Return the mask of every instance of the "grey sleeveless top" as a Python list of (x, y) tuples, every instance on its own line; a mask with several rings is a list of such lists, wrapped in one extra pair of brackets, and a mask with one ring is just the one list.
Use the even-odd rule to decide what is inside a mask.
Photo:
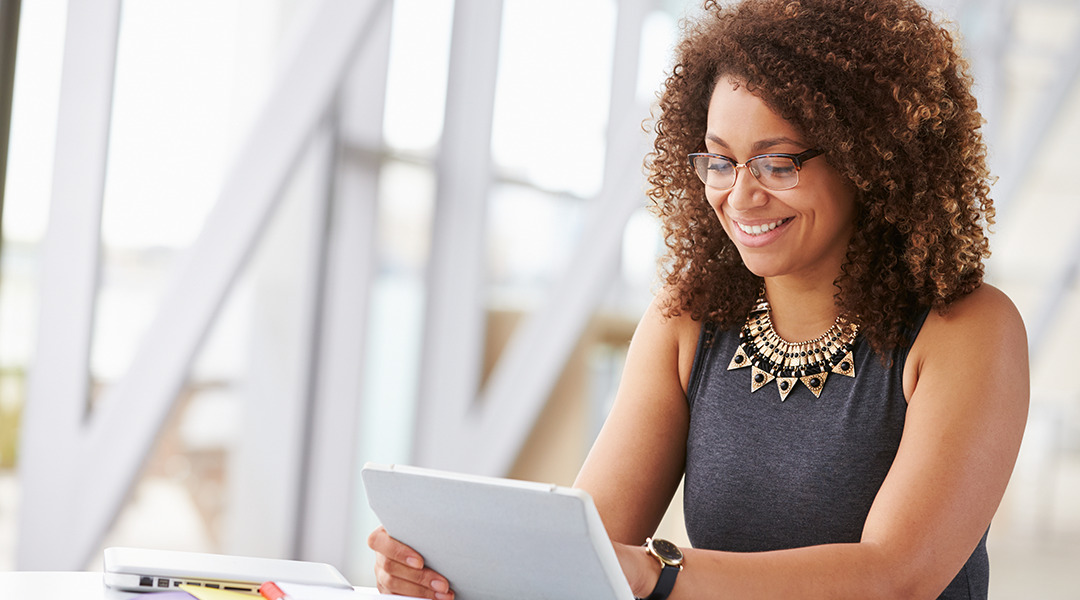
[[(690, 422), (684, 489), (684, 512), (688, 537), (695, 548), (743, 552), (765, 551), (832, 543), (859, 542), (868, 511), (897, 453), (905, 421), (906, 403), (901, 380), (908, 349), (927, 317), (925, 312), (912, 323), (905, 346), (894, 349), (887, 368), (862, 337), (855, 340), (854, 354), (856, 377), (829, 376), (819, 399), (805, 386), (797, 385), (783, 403), (774, 382), (751, 394), (751, 369), (726, 370), (739, 344), (738, 330), (717, 332), (710, 324), (703, 325), (689, 383)], [(985, 534), (972, 555), (942, 595), (941, 599), (986, 599), (989, 573)]]

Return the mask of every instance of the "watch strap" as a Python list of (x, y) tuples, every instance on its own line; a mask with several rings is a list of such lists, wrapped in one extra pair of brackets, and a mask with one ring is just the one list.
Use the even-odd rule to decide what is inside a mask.
[(668, 565), (664, 565), (661, 571), (658, 581), (651, 594), (643, 600), (666, 600), (672, 591), (678, 574), (681, 569), (679, 566)]

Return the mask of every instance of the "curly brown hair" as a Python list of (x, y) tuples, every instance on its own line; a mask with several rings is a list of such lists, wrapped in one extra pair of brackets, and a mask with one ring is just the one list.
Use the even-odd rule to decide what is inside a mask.
[(685, 36), (676, 49), (676, 63), (660, 94), (654, 149), (646, 161), (653, 212), (661, 218), (667, 251), (661, 262), (662, 277), (672, 293), (664, 311), (671, 317), (687, 312), (694, 318), (711, 320), (726, 328), (742, 323), (763, 282), (747, 269), (704, 196), (704, 187), (687, 162), (687, 153), (703, 151), (709, 99), (720, 76), (733, 77), (793, 125), (856, 190), (856, 225), (837, 284), (836, 302), (842, 313), (855, 316), (873, 347), (880, 351), (902, 342), (905, 324), (919, 311), (932, 308), (940, 312), (980, 285), (989, 251), (984, 227), (994, 222), (985, 149), (980, 129), (983, 122), (970, 89), (972, 82), (950, 32), (935, 22), (928, 11), (914, 0), (745, 0), (731, 7), (709, 0), (702, 18), (686, 25)]

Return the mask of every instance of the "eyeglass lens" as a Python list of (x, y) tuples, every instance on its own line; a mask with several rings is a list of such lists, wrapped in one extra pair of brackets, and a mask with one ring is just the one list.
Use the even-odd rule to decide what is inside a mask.
[[(745, 165), (764, 187), (773, 190), (785, 190), (795, 187), (799, 180), (799, 171), (791, 158), (776, 156), (761, 156), (752, 159)], [(698, 175), (707, 186), (716, 189), (725, 190), (734, 186), (736, 179), (736, 164), (730, 160), (720, 157), (704, 155), (693, 156), (693, 164)]]

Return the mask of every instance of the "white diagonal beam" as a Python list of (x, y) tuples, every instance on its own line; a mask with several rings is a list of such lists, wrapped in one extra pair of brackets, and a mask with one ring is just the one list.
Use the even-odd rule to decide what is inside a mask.
[[(127, 374), (106, 395), (89, 422), (77, 461), (50, 476), (70, 481), (77, 494), (66, 499), (64, 536), (47, 537), (26, 557), (31, 563), (62, 570), (80, 569), (86, 564), (117, 514), (183, 384), (192, 360), (271, 213), (284, 183), (318, 123), (330, 105), (352, 53), (381, 1), (324, 0), (313, 12), (304, 35), (275, 85), (223, 186), (222, 192), (202, 231), (173, 280)], [(42, 500), (52, 491), (47, 486), (24, 495), (23, 506)], [(35, 537), (53, 530), (33, 522), (31, 528), (20, 531), (20, 537)]]
[[(301, 516), (300, 558), (333, 564), (347, 572), (350, 564), (350, 544), (354, 512), (358, 425), (362, 399), (365, 344), (371, 291), (376, 261), (375, 237), (378, 183), (381, 162), (376, 154), (349, 153), (346, 148), (339, 156), (331, 216), (320, 346), (314, 393), (313, 435), (307, 461), (306, 495)], [(392, 5), (387, 3), (360, 52), (338, 101), (340, 137), (347, 147), (380, 148), (383, 137), (383, 121), (391, 39)]]
[(413, 446), (413, 463), (436, 467), (461, 466), (459, 424), (465, 419), (475, 399), (481, 376), (486, 318), (485, 307), (486, 244), (485, 215), (491, 176), (491, 137), (501, 25), (502, 0), (457, 0), (455, 4), (444, 125), (437, 164), (437, 189), (433, 233), (428, 265), (425, 316), (425, 337), (422, 349), (416, 431)]
[(119, 0), (92, 3), (76, 2), (69, 5), (58, 114), (50, 218), (43, 248), (36, 358), (31, 370), (27, 402), (21, 425), (19, 472), (22, 494), (16, 561), (18, 569), (31, 570), (55, 568), (82, 569), (84, 563), (63, 555), (70, 532), (70, 507), (76, 487), (69, 477), (80, 453), (79, 436), (86, 415), (89, 385), (89, 359), (99, 270), (101, 213), (106, 169), (120, 9)]
[[(112, 390), (91, 434), (90, 447), (92, 451), (127, 459), (123, 469), (115, 469), (112, 480), (96, 498), (96, 522), (103, 523), (120, 508), (125, 494), (136, 478), (144, 454), (150, 449), (172, 403), (187, 377), (188, 369), (223, 302), (267, 224), (284, 185), (321, 120), (330, 108), (356, 47), (365, 38), (379, 8), (386, 0), (324, 0), (313, 12), (302, 39), (270, 93), (269, 98), (225, 180), (220, 196), (189, 256), (184, 268), (173, 282), (126, 376)], [(119, 438), (111, 434), (120, 418), (135, 423), (133, 439)]]
[[(245, 430), (262, 434), (236, 436), (229, 454), (226, 551), (239, 555), (296, 557), (309, 437), (308, 423), (311, 406), (314, 366), (318, 361), (317, 338), (320, 324), (331, 175), (336, 156), (336, 118), (329, 116), (323, 120), (283, 194), (283, 203), (262, 238), (260, 250), (248, 268), (252, 281), (251, 320), (255, 324), (249, 336), (239, 419)], [(279, 490), (268, 496), (267, 489)]]
[(471, 471), (502, 476), (508, 473), (545, 405), (569, 358), (601, 299), (619, 270), (623, 237), (626, 224), (633, 213), (644, 205), (640, 166), (647, 140), (640, 127), (641, 115), (646, 113), (635, 102), (636, 79), (643, 21), (655, 3), (651, 0), (624, 0), (619, 3), (613, 59), (604, 183), (600, 194), (591, 202), (582, 239), (566, 272), (549, 297), (546, 305), (532, 314), (514, 333), (492, 373), (484, 394), (482, 417), (467, 439), (473, 451), (468, 466)]
[[(632, 214), (644, 205), (640, 178), (628, 177), (608, 188), (594, 203), (584, 226), (587, 232), (568, 264), (573, 265), (554, 289), (546, 305), (532, 314), (517, 328), (490, 377), (484, 396), (482, 417), (461, 443), (468, 443), (471, 451), (467, 467), (470, 472), (504, 477), (508, 473), (541, 413), (565, 366), (596, 308), (618, 272), (625, 226)], [(644, 156), (644, 144), (627, 143), (625, 147), (636, 157)], [(638, 173), (633, 169), (640, 161), (627, 161), (627, 173)]]

